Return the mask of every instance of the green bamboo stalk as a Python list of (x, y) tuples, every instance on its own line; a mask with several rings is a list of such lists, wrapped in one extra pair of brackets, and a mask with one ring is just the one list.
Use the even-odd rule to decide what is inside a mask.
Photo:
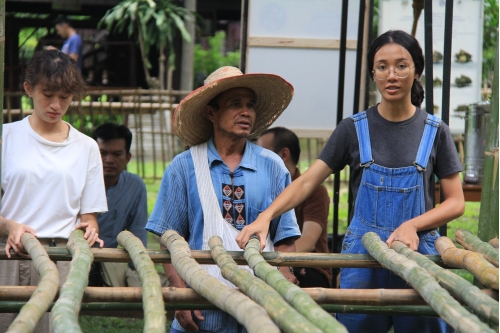
[(21, 242), (26, 250), (30, 255), (35, 269), (40, 275), (40, 281), (35, 291), (28, 302), (22, 308), (19, 314), (11, 324), (6, 332), (10, 333), (23, 333), (32, 332), (40, 319), (49, 308), (57, 293), (59, 285), (59, 273), (55, 264), (49, 258), (43, 247), (33, 235), (28, 233), (24, 233), (21, 238)]
[(482, 332), (495, 332), (489, 326), (482, 322), (474, 315), (469, 312), (463, 307), (443, 288), (439, 284), (425, 269), (421, 267), (415, 262), (389, 248), (380, 238), (375, 232), (368, 232), (363, 236), (362, 241), (363, 245), (374, 258), (381, 263), (383, 267), (389, 269), (396, 274), (412, 285), (412, 286), (440, 316), (443, 319), (455, 329), (460, 332), (469, 332), (473, 333)]
[[(278, 333), (279, 329), (272, 321), (264, 309), (242, 293), (225, 285), (216, 278), (212, 276), (195, 261), (191, 256), (191, 251), (186, 241), (176, 232), (172, 230), (168, 230), (161, 236), (161, 243), (166, 246), (170, 253), (172, 258), (172, 264), (182, 279), (198, 293), (220, 309), (230, 314), (240, 323), (246, 328), (249, 333), (260, 333), (265, 332)], [(202, 307), (197, 305), (195, 309), (201, 309)]]
[(324, 332), (347, 332), (346, 328), (336, 320), (333, 316), (322, 309), (304, 290), (287, 280), (278, 270), (267, 263), (262, 256), (260, 252), (260, 243), (259, 239), (252, 236), (245, 248), (244, 257), (247, 261), (249, 265), (254, 271), (256, 276), (263, 280), (272, 287), (290, 304), (300, 313)]
[(499, 254), (497, 250), (487, 242), (483, 242), (482, 240), (472, 234), (469, 230), (465, 229), (457, 229), (455, 233), (456, 241), (460, 244), (467, 250), (468, 250), (480, 253), (484, 258), (497, 267), (499, 267), (498, 260), (499, 262)]
[(499, 322), (499, 302), (485, 294), (476, 286), (472, 284), (468, 281), (448, 270), (442, 268), (438, 266), (419, 253), (410, 249), (403, 243), (395, 240), (391, 245), (392, 249), (401, 254), (414, 261), (422, 267), (426, 269), (429, 274), (439, 282), (439, 284), (451, 293), (459, 300), (470, 306), (477, 314), (491, 324), (498, 326)]
[(499, 282), (499, 269), (491, 264), (481, 255), (475, 252), (456, 248), (456, 247), (450, 238), (442, 236), (438, 238), (435, 242), (436, 249), (446, 264), (452, 267), (463, 268), (470, 272), (486, 287), (498, 290)]
[[(375, 314), (394, 315), (415, 316), (440, 317), (430, 306), (418, 305), (390, 305), (386, 306), (374, 305), (359, 305), (323, 304), (320, 306), (328, 312), (337, 313), (354, 313)], [(123, 312), (127, 311), (142, 312), (142, 303), (114, 302), (97, 302), (95, 303), (82, 303), (80, 314), (83, 315), (87, 312), (94, 312), (98, 311), (102, 313), (102, 316), (107, 316), (107, 312), (111, 312), (111, 317), (115, 311)], [(214, 310), (218, 309), (214, 304), (184, 303), (179, 303), (173, 304), (165, 303), (165, 310), (192, 310), (196, 309), (209, 310)], [(0, 301), (0, 313), (14, 313), (19, 311), (26, 302), (22, 302)], [(266, 333), (269, 331), (261, 331), (261, 333)]]
[(143, 332), (153, 333), (166, 331), (166, 313), (164, 309), (164, 303), (161, 288), (161, 282), (153, 263), (147, 253), (146, 249), (143, 245), (141, 240), (128, 231), (121, 231), (117, 237), (118, 243), (128, 252), (136, 268), (141, 284), (143, 291), (143, 295), (144, 325)]
[(69, 273), (66, 281), (61, 288), (59, 297), (52, 310), (51, 320), (54, 333), (77, 332), (82, 332), (78, 320), (78, 316), (85, 288), (88, 286), (88, 277), (93, 258), (90, 248), (87, 242), (84, 238), (84, 232), (81, 230), (74, 230), (70, 235), (66, 246), (72, 255), (73, 259), (70, 264)]
[(320, 332), (322, 331), (287, 303), (278, 292), (245, 269), (239, 268), (231, 257), (226, 252), (222, 244), (222, 240), (219, 236), (214, 236), (209, 239), (209, 245), (212, 256), (217, 264), (220, 268), (223, 277), (237, 286), (246, 294), (253, 299), (259, 304), (264, 307), (270, 316), (279, 327), (286, 333), (293, 333)]

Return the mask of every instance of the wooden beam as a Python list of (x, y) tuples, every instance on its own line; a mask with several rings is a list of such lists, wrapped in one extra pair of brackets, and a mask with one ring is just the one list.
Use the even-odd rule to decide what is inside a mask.
[[(340, 40), (336, 39), (325, 39), (303, 38), (270, 37), (263, 37), (256, 36), (248, 38), (248, 46), (255, 47), (267, 47), (290, 48), (329, 49), (340, 49)], [(346, 46), (348, 50), (356, 50), (357, 42), (356, 40), (347, 40)]]

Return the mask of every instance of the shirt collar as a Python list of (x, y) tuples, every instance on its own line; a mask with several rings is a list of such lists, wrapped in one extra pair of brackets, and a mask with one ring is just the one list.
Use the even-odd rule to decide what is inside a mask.
[[(256, 154), (254, 149), (254, 145), (247, 140), (246, 142), (245, 149), (242, 160), (238, 167), (241, 167), (252, 170), (257, 170)], [(215, 161), (223, 163), (223, 161), (216, 149), (213, 142), (213, 137), (211, 137), (207, 143), (208, 153), (208, 158), (209, 164), (211, 167)]]

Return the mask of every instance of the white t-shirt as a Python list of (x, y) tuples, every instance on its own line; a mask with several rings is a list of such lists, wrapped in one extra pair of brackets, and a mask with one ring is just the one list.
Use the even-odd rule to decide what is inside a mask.
[(70, 125), (68, 138), (63, 142), (59, 143), (48, 141), (33, 131), (27, 117), (20, 121), (4, 125), (2, 137), (2, 165), (1, 186), (4, 194), (1, 201), (0, 214), (4, 217), (31, 226), (36, 232), (38, 238), (68, 238), (71, 232), (80, 222), (80, 214), (106, 212), (107, 206), (101, 157), (97, 144), (94, 140), (81, 133)]

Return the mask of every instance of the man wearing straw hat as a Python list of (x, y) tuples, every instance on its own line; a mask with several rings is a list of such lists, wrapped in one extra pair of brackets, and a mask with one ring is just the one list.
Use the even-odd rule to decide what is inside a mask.
[[(249, 142), (248, 139), (256, 137), (276, 120), (291, 101), (293, 94), (293, 87), (279, 76), (270, 74), (243, 74), (235, 67), (222, 67), (215, 71), (205, 80), (205, 84), (186, 97), (175, 110), (173, 120), (174, 130), (178, 136), (190, 149), (176, 156), (165, 172), (159, 191), (157, 200), (146, 229), (160, 236), (167, 230), (174, 230), (184, 237), (192, 250), (208, 250), (208, 239), (215, 235), (222, 237), (226, 250), (240, 250), (234, 238), (245, 225), (252, 222), (279, 194), (292, 180), (281, 158), (273, 153)], [(200, 330), (204, 332), (247, 332), (236, 320), (225, 312), (214, 310), (210, 311), (176, 311), (171, 332), (187, 332)], [(300, 234), (293, 210), (272, 221), (266, 251), (295, 251), (294, 241)], [(164, 264), (165, 272), (173, 287), (187, 287), (171, 264)], [(234, 287), (231, 283), (222, 278), (220, 271), (215, 265), (206, 265), (206, 269), (224, 283)], [(288, 267), (279, 267), (280, 271), (292, 282), (297, 283), (296, 278)]]

